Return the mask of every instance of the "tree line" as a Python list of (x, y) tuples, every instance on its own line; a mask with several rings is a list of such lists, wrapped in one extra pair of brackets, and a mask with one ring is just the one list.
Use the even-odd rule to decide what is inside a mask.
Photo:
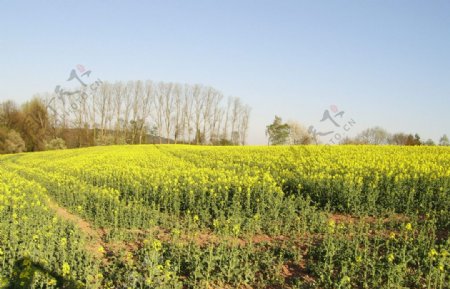
[(295, 121), (289, 121), (283, 124), (282, 118), (278, 116), (275, 116), (274, 122), (266, 126), (266, 135), (268, 138), (268, 145), (299, 145), (318, 144), (318, 139), (303, 126), (299, 122)]
[[(266, 126), (266, 135), (268, 138), (268, 145), (296, 145), (319, 144), (320, 142), (316, 135), (315, 135), (298, 122), (294, 121), (283, 122), (281, 117), (275, 116), (274, 121), (270, 124)], [(407, 146), (422, 145), (435, 145), (434, 141), (430, 139), (423, 141), (417, 133), (413, 135), (401, 132), (392, 134), (381, 127), (377, 126), (364, 130), (354, 137), (346, 137), (341, 140), (339, 144), (361, 144), (384, 145), (403, 145)], [(438, 145), (445, 146), (449, 146), (450, 144), (449, 139), (445, 133), (439, 140)]]
[[(419, 134), (405, 133), (403, 132), (391, 133), (379, 126), (375, 126), (364, 130), (357, 135), (357, 136), (353, 138), (347, 137), (342, 140), (340, 144), (362, 144), (385, 145), (403, 145), (408, 146), (427, 145), (432, 146), (437, 144), (431, 139), (422, 140)], [(449, 139), (445, 133), (439, 140), (438, 145), (445, 146), (450, 146)]]
[(158, 143), (177, 143), (211, 145), (245, 145), (247, 140), (250, 113), (251, 109), (237, 97), (225, 97), (219, 90), (209, 86), (147, 81), (131, 81), (126, 83), (122, 82), (99, 82), (96, 87), (82, 86), (72, 91), (68, 91), (58, 88), (53, 92), (34, 96), (32, 100), (18, 106), (14, 101), (6, 101), (0, 104), (0, 152), (9, 153), (69, 147), (70, 148), (100, 145)]

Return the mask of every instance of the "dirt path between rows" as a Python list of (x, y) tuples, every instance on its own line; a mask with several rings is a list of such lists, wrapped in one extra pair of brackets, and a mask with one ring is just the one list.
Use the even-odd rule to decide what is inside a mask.
[(51, 199), (49, 197), (48, 207), (54, 211), (58, 217), (59, 217), (74, 224), (87, 238), (86, 249), (87, 251), (96, 257), (104, 260), (102, 261), (107, 261), (100, 249), (101, 248), (105, 248), (105, 242), (103, 241), (104, 233), (99, 230), (94, 229), (91, 224), (79, 216), (70, 212), (65, 208), (61, 206)]

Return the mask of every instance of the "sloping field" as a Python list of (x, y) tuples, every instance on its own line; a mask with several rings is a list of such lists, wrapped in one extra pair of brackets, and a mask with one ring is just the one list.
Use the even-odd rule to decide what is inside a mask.
[(449, 288), (450, 280), (450, 147), (348, 146), (250, 147), (213, 147), (170, 145), (100, 147), (4, 156), (0, 157), (0, 288)]

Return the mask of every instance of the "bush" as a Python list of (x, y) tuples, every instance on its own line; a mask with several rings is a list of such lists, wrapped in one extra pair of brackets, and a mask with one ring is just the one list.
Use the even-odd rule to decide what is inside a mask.
[(115, 141), (114, 136), (110, 135), (98, 135), (96, 139), (96, 145), (101, 146), (115, 145)]
[(25, 147), (25, 143), (20, 134), (14, 130), (11, 130), (7, 132), (3, 129), (0, 133), (0, 152), (9, 154), (14, 153), (18, 153), (26, 151)]
[(46, 143), (45, 148), (46, 146), (46, 150), (58, 150), (65, 149), (67, 148), (66, 144), (64, 140), (60, 138), (55, 138)]

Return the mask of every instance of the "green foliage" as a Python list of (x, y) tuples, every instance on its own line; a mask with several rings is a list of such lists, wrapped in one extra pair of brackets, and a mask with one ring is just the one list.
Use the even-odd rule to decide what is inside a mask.
[(65, 149), (67, 148), (64, 140), (60, 138), (55, 138), (46, 143), (46, 150), (58, 150)]
[(111, 145), (115, 144), (115, 140), (114, 136), (110, 135), (98, 135), (95, 141), (96, 145), (100, 146), (104, 146)]
[(446, 134), (445, 134), (440, 138), (439, 145), (444, 146), (450, 146), (450, 142)]
[(282, 119), (280, 117), (276, 116), (272, 124), (271, 124), (266, 127), (266, 134), (269, 138), (269, 143), (273, 145), (279, 145), (286, 144), (288, 140), (290, 131), (289, 125), (286, 123), (282, 123)]
[(13, 130), (8, 131), (7, 133), (5, 129), (1, 129), (3, 130), (0, 130), (0, 152), (6, 153), (8, 154), (24, 152), (26, 150), (24, 141), (20, 135), (20, 134)]
[(450, 241), (449, 237), (450, 177), (450, 156), (448, 147), (427, 146), (417, 147), (382, 146), (209, 147), (179, 145), (117, 146), (0, 156), (0, 288), (201, 288), (446, 288), (450, 281)]

